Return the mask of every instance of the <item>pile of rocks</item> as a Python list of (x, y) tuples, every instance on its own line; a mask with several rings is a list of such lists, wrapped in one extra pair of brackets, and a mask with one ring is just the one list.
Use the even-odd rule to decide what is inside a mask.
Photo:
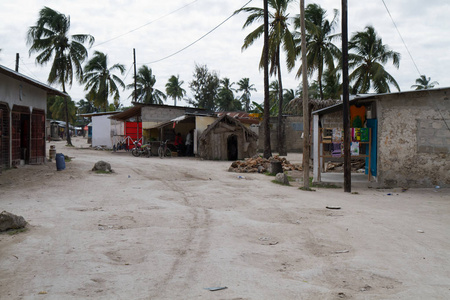
[(277, 156), (272, 157), (268, 159), (259, 156), (255, 156), (242, 161), (236, 161), (232, 163), (228, 171), (230, 172), (245, 173), (263, 173), (270, 170), (271, 161), (276, 160), (281, 161), (283, 171), (302, 170), (301, 166), (297, 164), (292, 164), (285, 158)]

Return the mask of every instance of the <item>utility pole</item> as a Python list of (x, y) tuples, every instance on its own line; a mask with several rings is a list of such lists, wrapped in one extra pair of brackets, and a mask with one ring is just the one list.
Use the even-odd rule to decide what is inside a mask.
[(306, 43), (305, 20), (305, 5), (304, 0), (300, 0), (300, 9), (301, 31), (301, 50), (302, 72), (302, 90), (303, 102), (302, 100), (303, 108), (303, 158), (302, 162), (303, 174), (303, 188), (309, 191), (309, 176), (310, 144), (310, 128), (308, 88), (307, 72), (306, 49)]
[(349, 105), (349, 90), (348, 67), (348, 19), (347, 0), (342, 0), (342, 50), (343, 70), (342, 68), (343, 76), (343, 118), (344, 140), (344, 191), (351, 193), (351, 168), (350, 145), (350, 128)]
[[(137, 102), (137, 85), (136, 81), (137, 77), (136, 68), (136, 57), (135, 48), (133, 48), (133, 52), (134, 68), (134, 104), (138, 103)], [(139, 139), (139, 116), (136, 117), (137, 131), (137, 136), (136, 141), (140, 140)]]
[(263, 52), (264, 58), (263, 56), (264, 62), (264, 114), (263, 118), (264, 134), (264, 158), (268, 159), (268, 158), (272, 156), (270, 141), (270, 114), (269, 91), (269, 79), (268, 60), (269, 54), (268, 39), (269, 41), (268, 34), (268, 0), (263, 0), (264, 6), (264, 47)]
[(19, 72), (19, 53), (16, 53), (16, 58), (15, 71), (18, 72)]

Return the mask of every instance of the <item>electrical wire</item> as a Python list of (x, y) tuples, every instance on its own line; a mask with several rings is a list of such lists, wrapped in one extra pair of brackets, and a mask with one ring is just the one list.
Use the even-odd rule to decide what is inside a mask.
[[(205, 34), (193, 42), (181, 49), (167, 56), (157, 60), (145, 63), (142, 64), (151, 64), (159, 62), (167, 59), (185, 50), (198, 42), (214, 31), (230, 19), (235, 15), (234, 13), (228, 17), (223, 21), (216, 26)], [(253, 0), (250, 0), (239, 9), (241, 9), (247, 6)]]
[(198, 1), (199, 0), (195, 0), (173, 11), (169, 12), (169, 13), (158, 18), (147, 23), (129, 31), (123, 34), (122, 34), (110, 39), (95, 45), (92, 47), (94, 48), (101, 45), (105, 44), (112, 41), (129, 34), (138, 30), (155, 22), (183, 9), (189, 6)]
[[(419, 77), (422, 76), (422, 75), (419, 69), (406, 44), (390, 12), (384, 0), (381, 0), (383, 3), (386, 9), (386, 10), (390, 17), (393, 23), (395, 28), (396, 28), (397, 32), (401, 39), (412, 61), (419, 75)], [(450, 127), (446, 120), (445, 119), (440, 109), (438, 107), (437, 110), (440, 115), (442, 120), (446, 126), (449, 131), (450, 131)], [(431, 95), (430, 91), (427, 91), (429, 96), (430, 95)]]

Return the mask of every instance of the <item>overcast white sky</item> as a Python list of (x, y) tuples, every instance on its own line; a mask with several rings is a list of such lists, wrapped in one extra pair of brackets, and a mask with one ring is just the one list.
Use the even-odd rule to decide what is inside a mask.
[[(149, 63), (165, 57), (185, 47), (212, 29), (249, 1), (247, 0), (169, 0), (165, 1), (103, 0), (79, 0), (75, 1), (61, 0), (17, 0), (0, 2), (0, 64), (14, 70), (16, 52), (21, 56), (19, 72), (45, 83), (48, 76), (48, 68), (35, 65), (35, 55), (29, 56), (26, 35), (28, 28), (36, 23), (39, 10), (47, 6), (71, 17), (71, 34), (89, 33), (97, 39), (90, 51), (90, 56), (96, 50), (106, 53), (109, 58), (109, 67), (118, 62), (124, 64), (129, 74), (123, 77), (126, 84), (132, 83), (133, 48), (136, 49), (137, 65), (148, 64), (156, 78), (156, 88), (164, 92), (168, 77), (178, 74), (184, 82), (183, 86), (190, 96), (188, 84), (192, 79), (195, 63), (207, 65), (209, 69), (217, 71), (221, 78), (227, 77), (236, 82), (247, 76), (258, 91), (253, 93), (252, 100), (261, 103), (263, 99), (263, 74), (258, 68), (262, 47), (262, 40), (256, 43), (248, 49), (242, 52), (243, 39), (252, 29), (241, 30), (247, 15), (243, 13), (232, 18), (202, 40), (173, 57), (154, 63)], [(450, 87), (450, 17), (450, 0), (384, 0), (421, 73), (440, 83), (439, 87)], [(386, 68), (395, 78), (403, 91), (409, 90), (419, 75), (381, 0), (366, 1), (348, 0), (349, 20), (349, 35), (369, 25), (373, 25), (385, 44), (402, 55), (399, 71), (390, 64)], [(330, 19), (334, 8), (341, 10), (341, 0), (310, 1), (306, 0), (306, 4), (317, 3), (327, 10)], [(295, 76), (296, 71), (283, 71), (283, 88), (296, 89), (299, 83)], [(82, 86), (75, 84), (68, 92), (76, 102), (86, 95)], [(130, 104), (129, 96), (132, 90), (121, 91), (121, 103), (126, 106)], [(299, 0), (291, 6), (290, 16), (299, 14)], [(248, 6), (262, 7), (262, 0), (253, 0)], [(169, 98), (165, 104), (173, 105), (173, 101)], [(180, 11), (170, 13), (184, 6)], [(336, 31), (340, 32), (340, 23)]]

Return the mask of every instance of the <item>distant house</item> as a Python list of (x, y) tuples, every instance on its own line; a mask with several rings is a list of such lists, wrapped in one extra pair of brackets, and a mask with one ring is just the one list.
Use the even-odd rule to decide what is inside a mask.
[(47, 96), (51, 95), (68, 96), (62, 92), (19, 73), (0, 65), (0, 167), (7, 168), (23, 163), (27, 164), (44, 163), (46, 155), (45, 141), (46, 133), (46, 127), (45, 123)]
[(110, 119), (110, 117), (121, 112), (113, 112), (98, 112), (94, 113), (80, 114), (81, 117), (86, 117), (91, 118), (92, 122), (88, 125), (91, 127), (90, 137), (88, 134), (88, 142), (91, 142), (92, 147), (104, 147), (110, 149), (112, 149), (115, 143), (115, 136), (119, 135), (123, 136), (124, 132), (124, 124), (113, 119)]
[[(350, 101), (351, 128), (363, 127), (370, 128), (370, 153), (367, 147), (362, 154), (370, 156), (370, 167), (366, 158), (366, 173), (370, 171), (376, 181), (375, 185), (379, 187), (433, 187), (437, 185), (444, 187), (450, 187), (450, 87), (437, 89), (357, 96)], [(313, 135), (314, 181), (321, 181), (320, 175), (325, 158), (323, 154), (327, 145), (323, 141), (328, 140), (330, 144), (335, 137), (331, 136), (332, 129), (342, 129), (342, 103), (325, 108), (313, 111)], [(326, 135), (323, 129), (328, 129)]]
[(250, 130), (239, 121), (239, 120), (228, 115), (223, 115), (210, 124), (208, 127), (199, 137), (198, 156), (205, 159), (216, 160), (235, 160), (242, 159), (254, 156), (257, 152), (257, 144), (258, 138), (257, 134)]

